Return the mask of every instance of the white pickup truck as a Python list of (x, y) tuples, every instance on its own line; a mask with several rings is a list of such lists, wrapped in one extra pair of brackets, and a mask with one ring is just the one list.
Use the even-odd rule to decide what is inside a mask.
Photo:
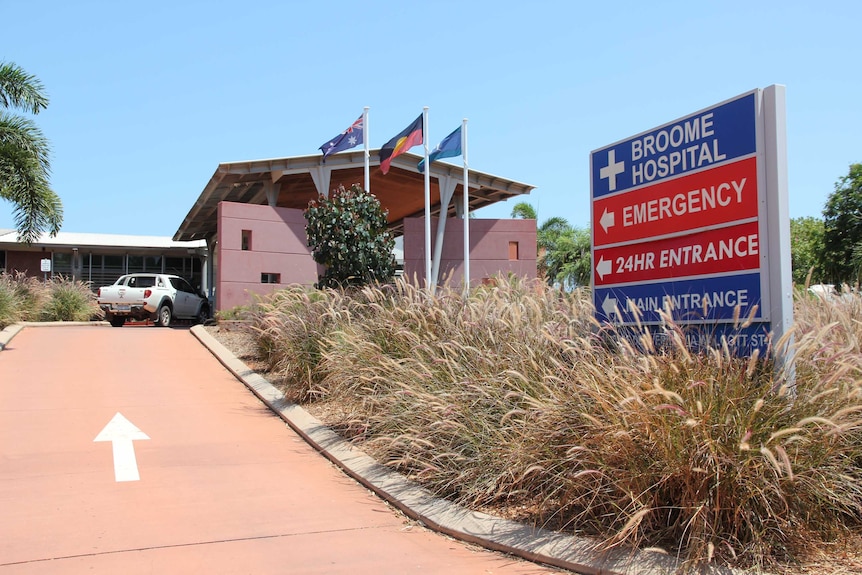
[(201, 323), (209, 319), (210, 310), (207, 298), (181, 277), (173, 275), (153, 273), (135, 273), (121, 276), (114, 284), (98, 288), (98, 304), (105, 314), (105, 318), (114, 327), (122, 327), (127, 319), (143, 320), (152, 319), (157, 326), (169, 326), (174, 319), (189, 319)]

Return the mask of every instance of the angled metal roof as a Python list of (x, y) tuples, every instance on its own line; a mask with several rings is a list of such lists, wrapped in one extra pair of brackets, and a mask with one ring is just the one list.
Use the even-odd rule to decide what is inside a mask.
[[(324, 165), (320, 154), (263, 160), (223, 163), (219, 165), (173, 237), (177, 241), (206, 239), (216, 234), (218, 204), (222, 201), (265, 205), (269, 203), (268, 194), (273, 197), (276, 206), (305, 209), (310, 201), (319, 196), (315, 181), (321, 167), (331, 171), (328, 189), (364, 183), (364, 150), (340, 153), (330, 156)], [(403, 233), (403, 218), (424, 216), (424, 174), (417, 170), (417, 163), (424, 157), (407, 152), (393, 159), (388, 174), (384, 175), (379, 168), (378, 150), (370, 150), (370, 190), (387, 210), (390, 229), (397, 236)], [(470, 211), (523, 194), (530, 194), (534, 186), (470, 169), (469, 174)], [(454, 193), (459, 194), (463, 184), (463, 167), (438, 161), (431, 164), (430, 177), (431, 214), (436, 217), (440, 211), (440, 196), (438, 177), (451, 177), (459, 182)], [(455, 212), (455, 206), (450, 204), (447, 215), (451, 217)]]
[(29, 246), (17, 242), (17, 231), (7, 229), (0, 229), (0, 248), (12, 249), (12, 245), (17, 250), (36, 250), (42, 247), (63, 248), (121, 248), (144, 249), (182, 249), (206, 247), (205, 241), (187, 242), (177, 242), (166, 236), (147, 236), (91, 233), (59, 232), (54, 238), (43, 232), (38, 240)]

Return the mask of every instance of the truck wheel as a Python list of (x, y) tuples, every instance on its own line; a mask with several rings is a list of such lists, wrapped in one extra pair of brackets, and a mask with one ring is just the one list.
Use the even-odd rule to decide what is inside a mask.
[(204, 325), (209, 318), (209, 311), (206, 305), (202, 305), (195, 320), (195, 324)]
[(109, 319), (111, 327), (122, 327), (127, 319), (123, 316), (113, 316)]
[(162, 304), (159, 308), (156, 315), (155, 324), (162, 327), (167, 327), (170, 325), (172, 317), (172, 312), (170, 306), (167, 304)]

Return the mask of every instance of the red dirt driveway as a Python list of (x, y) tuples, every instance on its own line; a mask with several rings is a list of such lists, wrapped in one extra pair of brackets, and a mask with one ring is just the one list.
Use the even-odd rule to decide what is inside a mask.
[(66, 326), (24, 328), (0, 354), (0, 575), (24, 573), (159, 573), (268, 573), (385, 574), (393, 573), (487, 574), (559, 573), (550, 569), (463, 544), (426, 530), (401, 516), (321, 457), (242, 385), (184, 328)]

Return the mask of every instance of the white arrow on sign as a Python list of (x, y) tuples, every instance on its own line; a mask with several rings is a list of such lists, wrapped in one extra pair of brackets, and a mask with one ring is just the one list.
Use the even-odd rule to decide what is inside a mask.
[(608, 228), (615, 226), (615, 216), (614, 212), (608, 212), (606, 207), (600, 219), (600, 224), (606, 233), (607, 233)]
[(118, 412), (96, 437), (93, 442), (111, 442), (113, 449), (113, 459), (116, 482), (136, 481), (140, 480), (133, 443), (134, 440), (149, 440), (149, 437)]
[(619, 318), (619, 312), (617, 306), (617, 298), (612, 298), (608, 294), (602, 304), (602, 308), (605, 314), (609, 318), (611, 318), (611, 314), (616, 314)]
[(603, 256), (602, 256), (596, 266), (596, 270), (601, 279), (603, 280), (605, 275), (612, 273), (612, 260), (604, 260)]

